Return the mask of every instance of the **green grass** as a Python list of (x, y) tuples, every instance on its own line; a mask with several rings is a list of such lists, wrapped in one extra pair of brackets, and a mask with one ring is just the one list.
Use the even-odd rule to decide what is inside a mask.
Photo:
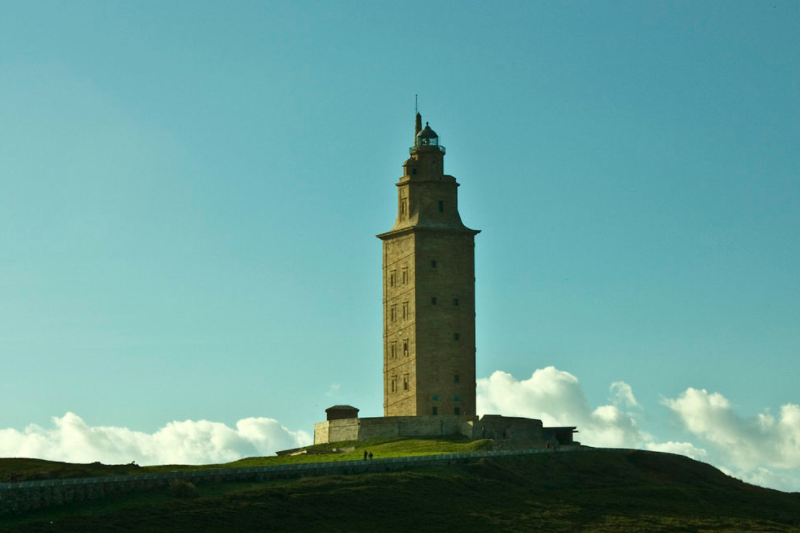
[[(800, 493), (788, 494), (752, 486), (729, 477), (710, 466), (681, 456), (641, 451), (590, 450), (584, 453), (545, 454), (480, 460), (463, 465), (420, 468), (402, 472), (304, 478), (261, 483), (210, 483), (198, 485), (199, 498), (171, 499), (166, 489), (0, 519), (0, 529), (24, 532), (53, 531), (143, 531), (166, 532), (189, 531), (314, 531), (339, 532), (450, 531), (597, 531), (616, 532), (639, 531), (753, 531), (757, 532), (800, 531)], [(418, 453), (488, 445), (462, 442), (404, 441)], [(373, 442), (371, 448), (401, 455), (404, 444), (397, 441)]]
[(51, 479), (131, 475), (141, 473), (144, 469), (135, 465), (104, 465), (100, 463), (76, 464), (25, 458), (0, 458), (0, 482), (9, 482), (15, 474), (18, 481), (25, 481)]
[(11, 481), (11, 475), (16, 473), (19, 481), (62, 478), (114, 476), (180, 471), (190, 471), (229, 468), (356, 460), (363, 459), (364, 450), (373, 451), (373, 458), (379, 458), (471, 452), (475, 451), (490, 450), (492, 446), (492, 440), (470, 441), (463, 437), (444, 439), (414, 439), (397, 437), (377, 439), (360, 442), (343, 442), (332, 444), (309, 446), (309, 450), (330, 450), (334, 448), (356, 447), (355, 451), (342, 454), (335, 454), (261, 457), (247, 458), (229, 463), (209, 465), (165, 465), (142, 467), (131, 465), (75, 464), (48, 461), (33, 459), (0, 459), (0, 482)]

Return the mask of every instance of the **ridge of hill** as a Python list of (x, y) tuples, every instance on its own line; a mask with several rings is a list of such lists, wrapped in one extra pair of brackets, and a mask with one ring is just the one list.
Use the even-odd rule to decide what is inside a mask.
[[(419, 438), (395, 437), (374, 439), (367, 441), (350, 441), (308, 446), (301, 449), (311, 452), (307, 454), (243, 458), (229, 463), (201, 465), (189, 465), (175, 464), (148, 466), (141, 466), (134, 464), (108, 465), (98, 462), (83, 464), (24, 458), (0, 458), (0, 483), (18, 481), (119, 476), (169, 472), (180, 472), (262, 466), (269, 466), (338, 461), (349, 461), (361, 459), (365, 450), (373, 452), (374, 457), (384, 458), (473, 452), (491, 450), (494, 444), (490, 439), (471, 440), (461, 435), (449, 438)], [(324, 453), (342, 449), (348, 450), (340, 453)]]
[[(711, 466), (682, 456), (648, 451), (590, 449), (582, 453), (536, 455), (486, 459), (448, 466), (431, 466), (399, 472), (305, 478), (266, 482), (207, 483), (199, 485), (194, 498), (177, 498), (166, 489), (144, 493), (132, 493), (115, 499), (90, 502), (0, 519), (0, 531), (217, 531), (449, 531), (527, 531), (541, 529), (551, 531), (800, 531), (800, 493), (785, 493), (749, 485), (726, 475)], [(410, 440), (366, 443), (369, 449), (411, 453), (420, 447), (438, 448), (449, 454), (454, 446), (462, 449), (466, 443)], [(349, 455), (304, 456), (311, 460)]]

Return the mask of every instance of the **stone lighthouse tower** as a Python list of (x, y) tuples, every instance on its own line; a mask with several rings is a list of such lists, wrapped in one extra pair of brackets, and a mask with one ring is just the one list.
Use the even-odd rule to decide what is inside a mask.
[(444, 174), (443, 160), (445, 153), (436, 133), (427, 125), (422, 129), (420, 113), (416, 117), (414, 142), (398, 183), (398, 211), (394, 228), (377, 236), (383, 240), (384, 416), (455, 415), (474, 417), (476, 413), (474, 236), (480, 231), (467, 228), (462, 222), (458, 211), (457, 196), (458, 184), (453, 176)]

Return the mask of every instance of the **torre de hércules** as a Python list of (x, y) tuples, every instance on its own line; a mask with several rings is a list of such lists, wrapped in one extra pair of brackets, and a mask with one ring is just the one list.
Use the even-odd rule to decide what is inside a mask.
[(553, 445), (573, 445), (574, 427), (544, 428), (540, 420), (496, 415), (476, 416), (475, 237), (479, 232), (464, 225), (458, 209), (458, 184), (455, 177), (444, 173), (445, 149), (436, 133), (427, 123), (423, 129), (421, 115), (416, 113), (414, 141), (397, 184), (397, 215), (392, 229), (378, 235), (383, 245), (383, 417), (359, 418), (357, 408), (347, 405), (336, 405), (326, 410), (328, 420), (314, 425), (314, 444), (398, 436), (442, 436), (459, 434), (473, 439), (491, 438), (514, 447), (541, 448)]

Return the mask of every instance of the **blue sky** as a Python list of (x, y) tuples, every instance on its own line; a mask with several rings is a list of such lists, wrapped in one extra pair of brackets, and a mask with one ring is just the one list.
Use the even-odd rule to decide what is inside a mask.
[[(800, 5), (795, 2), (418, 2), (25, 2), (3, 3), (0, 32), (0, 404), (0, 456), (3, 435), (20, 439), (74, 413), (89, 427), (117, 427), (152, 435), (173, 421), (205, 420), (231, 427), (251, 417), (275, 419), (291, 431), (310, 431), (332, 403), (351, 403), (373, 417), (381, 414), (381, 242), (374, 237), (395, 222), (395, 186), (413, 134), (414, 96), (447, 150), (445, 166), (460, 182), (460, 211), (466, 225), (483, 230), (476, 240), (478, 374), (488, 399), (492, 373), (502, 371), (521, 384), (574, 376), (590, 410), (611, 404), (653, 439), (625, 440), (624, 445), (683, 443), (708, 452), (700, 458), (761, 483), (800, 491), (800, 430), (782, 408), (799, 404), (800, 218), (800, 60)], [(782, 464), (739, 464), (723, 443), (692, 425), (693, 408), (716, 393), (726, 400), (739, 435), (756, 434), (765, 415), (785, 429), (787, 456)], [(759, 467), (782, 477), (780, 483), (753, 477)], [(630, 387), (636, 401), (620, 401), (619, 381)]]

